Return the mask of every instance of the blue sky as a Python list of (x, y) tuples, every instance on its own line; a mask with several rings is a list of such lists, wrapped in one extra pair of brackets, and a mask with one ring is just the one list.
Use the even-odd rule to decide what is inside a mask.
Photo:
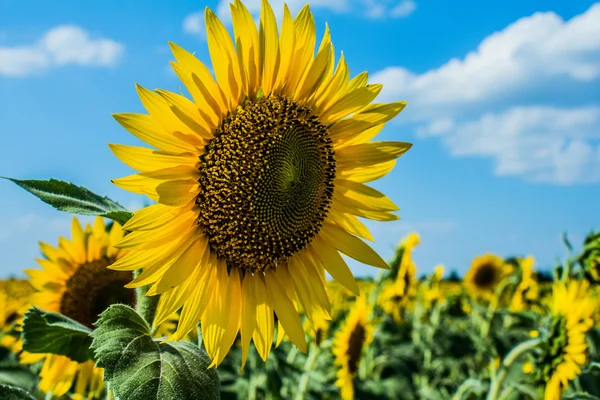
[[(429, 272), (438, 262), (463, 273), (474, 256), (490, 251), (504, 256), (533, 254), (538, 268), (549, 268), (564, 252), (560, 234), (566, 230), (577, 245), (600, 221), (600, 5), (589, 1), (516, 1), (490, 2), (455, 0), (450, 9), (447, 1), (320, 0), (311, 4), (320, 37), (328, 21), (337, 55), (343, 50), (352, 75), (369, 70), (370, 81), (385, 84), (378, 101), (408, 100), (408, 107), (382, 131), (381, 140), (413, 141), (414, 147), (400, 159), (392, 173), (375, 184), (399, 205), (401, 220), (393, 223), (368, 223), (376, 239), (375, 248), (387, 259), (402, 236), (413, 230), (419, 232), (423, 243), (413, 253), (420, 272)], [(136, 140), (111, 118), (113, 112), (143, 112), (133, 84), (178, 91), (179, 82), (167, 66), (172, 58), (166, 42), (174, 41), (209, 63), (200, 14), (206, 5), (223, 17), (227, 1), (129, 2), (30, 1), (0, 0), (0, 175), (23, 179), (46, 179), (52, 177), (76, 183), (113, 198), (134, 211), (145, 203), (143, 198), (115, 188), (109, 180), (132, 173), (110, 153), (107, 143), (137, 144)], [(22, 275), (22, 269), (34, 267), (40, 240), (56, 245), (59, 235), (69, 235), (70, 216), (53, 209), (7, 181), (0, 182), (0, 276)], [(352, 263), (356, 275), (374, 274), (373, 268)], [(260, 1), (245, 2), (254, 14), (258, 15)], [(290, 1), (294, 14), (305, 2)], [(273, 8), (281, 15), (282, 1), (273, 2)]]

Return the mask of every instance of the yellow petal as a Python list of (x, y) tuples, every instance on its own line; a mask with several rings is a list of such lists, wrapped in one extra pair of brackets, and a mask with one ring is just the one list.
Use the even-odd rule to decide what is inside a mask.
[(274, 327), (274, 317), (272, 305), (270, 303), (266, 292), (265, 279), (262, 273), (258, 272), (250, 281), (254, 286), (254, 290), (256, 309), (255, 308), (256, 322), (256, 328), (252, 337), (257, 350), (263, 361), (266, 361), (271, 349), (273, 343)]
[(279, 47), (280, 49), (280, 64), (275, 91), (278, 92), (282, 90), (287, 83), (291, 68), (294, 54), (295, 44), (295, 32), (294, 23), (290, 12), (288, 6), (284, 3), (284, 12), (281, 30)]
[(168, 133), (158, 126), (150, 115), (125, 113), (120, 114), (112, 114), (116, 121), (128, 131), (143, 141), (156, 148), (168, 153), (177, 154), (185, 153), (195, 151), (194, 147), (176, 138), (172, 135)]
[(336, 165), (341, 169), (349, 169), (381, 163), (396, 159), (408, 151), (412, 146), (412, 144), (403, 142), (393, 142), (373, 142), (345, 147), (336, 151)]
[(172, 112), (189, 128), (203, 138), (208, 140), (213, 138), (210, 120), (205, 120), (205, 117), (199, 111), (195, 104), (183, 96), (164, 90), (157, 89), (156, 92), (163, 97), (170, 107)]
[(328, 125), (362, 109), (374, 100), (381, 90), (382, 85), (378, 84), (375, 84), (353, 90), (338, 100), (320, 115), (320, 120), (324, 125)]
[(230, 36), (226, 29), (213, 12), (207, 7), (205, 10), (205, 15), (207, 38), (208, 46), (213, 68), (218, 84), (222, 88), (228, 100), (230, 109), (236, 107), (243, 99), (243, 95), (238, 84), (241, 80), (241, 76), (237, 56)]
[[(358, 238), (346, 232), (346, 231), (339, 227), (329, 223), (325, 223), (320, 232), (320, 236), (328, 243), (335, 248), (347, 255), (363, 263), (384, 269), (389, 269), (389, 267), (385, 261), (368, 245)], [(323, 260), (325, 266), (327, 267)]]
[(350, 291), (356, 295), (359, 295), (359, 288), (353, 275), (346, 263), (336, 249), (319, 237), (313, 239), (310, 245), (315, 253), (331, 276)]
[(276, 81), (280, 63), (279, 40), (276, 20), (272, 9), (267, 0), (262, 0), (262, 6), (261, 10), (259, 38), (260, 42), (260, 56), (263, 61), (262, 78), (262, 82), (261, 86), (265, 95), (270, 94), (273, 90)]
[(242, 310), (241, 333), (242, 359), (240, 371), (244, 368), (248, 354), (250, 342), (256, 328), (256, 296), (254, 292), (255, 285), (252, 281), (255, 277), (250, 273), (246, 273), (243, 279), (242, 288)]
[(329, 220), (349, 232), (365, 239), (372, 241), (374, 240), (367, 227), (354, 215), (341, 213), (333, 209), (329, 211), (328, 216)]
[(279, 321), (284, 328), (292, 342), (302, 351), (306, 353), (306, 342), (303, 328), (299, 315), (292, 302), (288, 297), (285, 291), (285, 287), (292, 285), (292, 281), (280, 281), (278, 276), (273, 270), (269, 270), (265, 273), (266, 291), (272, 304)]
[(388, 174), (394, 167), (396, 163), (396, 160), (391, 160), (386, 162), (367, 166), (350, 169), (343, 169), (340, 171), (336, 171), (339, 178), (365, 183), (366, 182), (370, 182), (378, 179)]
[(341, 202), (355, 207), (373, 211), (396, 211), (400, 209), (385, 195), (375, 189), (361, 183), (342, 179), (335, 179), (334, 184), (336, 189), (334, 195), (334, 201)]
[(388, 104), (370, 104), (358, 113), (349, 118), (337, 122), (328, 130), (331, 137), (336, 143), (336, 145), (340, 145), (354, 138), (366, 130), (386, 122), (393, 118), (405, 108), (407, 102), (400, 102)]
[(254, 96), (258, 90), (260, 84), (261, 72), (261, 66), (259, 54), (259, 38), (255, 23), (250, 13), (240, 0), (235, 0), (235, 4), (230, 4), (232, 15), (232, 22), (234, 30), (234, 35), (238, 44), (236, 49), (239, 59), (243, 60), (243, 64), (247, 79), (248, 90), (247, 95)]

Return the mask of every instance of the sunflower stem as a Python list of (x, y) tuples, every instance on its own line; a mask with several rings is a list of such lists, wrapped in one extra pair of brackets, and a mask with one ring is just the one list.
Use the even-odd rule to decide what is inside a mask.
[(311, 342), (309, 350), (309, 355), (305, 363), (304, 367), (304, 371), (299, 383), (298, 390), (295, 399), (298, 400), (304, 400), (305, 396), (308, 387), (309, 379), (309, 372), (312, 371), (316, 363), (317, 357), (319, 353), (319, 349), (317, 345), (313, 342)]
[(513, 348), (505, 357), (498, 371), (492, 375), (490, 388), (486, 400), (496, 400), (500, 391), (501, 386), (512, 364), (521, 356), (529, 351), (534, 349), (542, 343), (542, 339), (536, 338), (537, 339), (532, 339), (522, 343)]
[[(136, 310), (147, 322), (152, 328), (154, 320), (159, 299), (159, 296), (147, 296), (146, 294), (151, 286), (145, 286), (136, 288)], [(135, 277), (137, 277), (141, 274), (142, 270), (135, 270)]]

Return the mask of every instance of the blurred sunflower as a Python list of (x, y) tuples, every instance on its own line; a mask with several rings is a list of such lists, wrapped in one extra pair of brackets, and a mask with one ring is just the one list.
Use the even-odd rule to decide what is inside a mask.
[(435, 267), (434, 271), (423, 286), (423, 301), (426, 309), (432, 308), (436, 304), (440, 302), (444, 299), (444, 294), (441, 288), (441, 282), (443, 278), (444, 269), (444, 265), (439, 265)]
[(557, 400), (561, 398), (561, 394), (568, 386), (570, 381), (581, 373), (581, 367), (587, 363), (586, 351), (588, 346), (585, 337), (587, 331), (591, 329), (594, 323), (592, 317), (598, 300), (590, 296), (589, 286), (586, 281), (571, 281), (567, 284), (561, 281), (554, 282), (551, 311), (552, 315), (546, 340), (543, 346), (541, 359), (536, 360), (536, 378), (545, 385), (545, 400)]
[(502, 279), (506, 275), (507, 271), (505, 264), (502, 258), (492, 254), (485, 254), (474, 259), (469, 270), (464, 278), (464, 284), (467, 291), (473, 296), (489, 299), (493, 296), (497, 285)]
[(364, 184), (386, 175), (411, 145), (403, 142), (370, 142), (386, 124), (404, 108), (406, 103), (371, 104), (382, 88), (380, 84), (367, 85), (367, 72), (349, 80), (349, 73), (343, 54), (334, 71), (334, 53), (328, 26), (315, 57), (315, 23), (307, 4), (294, 19), (285, 5), (280, 35), (271, 5), (263, 0), (259, 30), (246, 7), (238, 0), (231, 7), (234, 40), (210, 8), (205, 10), (208, 48), (217, 82), (203, 62), (173, 43), (173, 68), (193, 99), (166, 91), (137, 88), (140, 99), (149, 114), (116, 114), (115, 119), (127, 130), (156, 149), (110, 145), (117, 158), (140, 172), (114, 181), (121, 188), (146, 195), (158, 203), (137, 212), (123, 228), (131, 232), (116, 247), (132, 251), (110, 268), (127, 272), (143, 266), (145, 271), (128, 286), (152, 285), (147, 295), (161, 295), (155, 320), (157, 324), (182, 307), (178, 329), (169, 339), (179, 340), (201, 320), (204, 345), (215, 366), (221, 363), (241, 330), (243, 368), (251, 340), (265, 361), (272, 347), (275, 313), (292, 342), (306, 352), (304, 330), (294, 303), (298, 301), (311, 321), (318, 315), (329, 319), (329, 302), (325, 288), (325, 270), (356, 295), (360, 291), (340, 252), (369, 265), (387, 269), (385, 261), (359, 238), (374, 239), (357, 216), (382, 221), (396, 220), (397, 206), (383, 194)]
[(329, 338), (329, 329), (332, 321), (326, 319), (319, 315), (310, 323), (308, 319), (306, 319), (305, 328), (309, 336), (315, 343), (318, 346), (325, 340)]
[(534, 259), (531, 255), (527, 257), (519, 260), (519, 264), (521, 272), (521, 279), (511, 300), (510, 309), (511, 312), (516, 312), (525, 310), (530, 308), (531, 304), (538, 298), (538, 291), (537, 282), (533, 277), (533, 269)]
[(334, 362), (338, 369), (336, 374), (337, 378), (336, 385), (340, 388), (342, 400), (354, 399), (354, 385), (353, 381), (358, 371), (361, 358), (367, 348), (373, 340), (374, 325), (370, 318), (371, 310), (364, 296), (357, 298), (353, 307), (340, 328), (336, 333), (334, 338), (332, 351), (335, 357)]
[(24, 314), (30, 306), (30, 296), (35, 290), (27, 280), (10, 278), (5, 280), (0, 281), (0, 345), (17, 354), (21, 350), (22, 344), (20, 337), (20, 328)]
[[(56, 248), (44, 243), (39, 243), (44, 257), (36, 260), (42, 268), (24, 271), (29, 275), (31, 284), (37, 291), (31, 297), (31, 304), (47, 311), (58, 312), (86, 326), (91, 327), (98, 315), (110, 305), (116, 303), (134, 304), (134, 292), (123, 287), (132, 277), (132, 273), (112, 271), (105, 268), (123, 255), (123, 251), (117, 249), (112, 246), (124, 236), (120, 224), (114, 223), (108, 233), (102, 218), (97, 217), (93, 225), (87, 224), (84, 230), (76, 218), (72, 219), (72, 239), (60, 238)], [(102, 379), (103, 370), (95, 367), (94, 361), (78, 363), (60, 355), (23, 353), (20, 361), (26, 364), (44, 361), (40, 374), (41, 379), (39, 386), (42, 391), (60, 397), (72, 389), (74, 393), (74, 399), (97, 398), (101, 396), (104, 386)]]
[(412, 250), (420, 242), (418, 234), (412, 233), (403, 240), (400, 246), (404, 249), (397, 275), (394, 281), (384, 285), (378, 297), (378, 303), (384, 312), (392, 317), (396, 323), (402, 322), (402, 312), (410, 300), (416, 296), (418, 288), (418, 283), (416, 275), (416, 267), (412, 258)]

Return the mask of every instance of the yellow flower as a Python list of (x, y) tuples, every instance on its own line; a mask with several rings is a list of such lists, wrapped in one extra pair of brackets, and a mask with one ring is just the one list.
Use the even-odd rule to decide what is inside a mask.
[(551, 310), (552, 316), (549, 336), (545, 344), (542, 358), (538, 363), (537, 379), (545, 384), (545, 400), (559, 400), (562, 393), (576, 376), (581, 373), (581, 367), (587, 363), (587, 344), (585, 338), (585, 334), (594, 324), (592, 317), (596, 307), (597, 299), (591, 297), (587, 281), (577, 281), (573, 280), (566, 284), (560, 280), (553, 285), (553, 293)]
[(417, 293), (417, 288), (416, 269), (413, 263), (403, 263), (395, 281), (384, 285), (378, 297), (378, 303), (385, 313), (391, 316), (396, 323), (402, 322), (402, 312), (407, 306), (409, 302)]
[(490, 299), (493, 295), (497, 285), (506, 274), (507, 270), (504, 263), (503, 259), (493, 254), (486, 254), (474, 259), (469, 270), (465, 276), (464, 281), (465, 287), (469, 293), (475, 297)]
[[(72, 240), (61, 237), (56, 248), (44, 243), (39, 243), (44, 257), (37, 260), (42, 269), (25, 270), (29, 276), (31, 285), (38, 291), (31, 296), (31, 304), (49, 312), (59, 312), (91, 328), (98, 315), (111, 304), (119, 302), (132, 305), (134, 301), (134, 292), (123, 287), (132, 277), (132, 273), (112, 271), (106, 267), (122, 256), (123, 252), (112, 246), (124, 236), (120, 224), (114, 223), (108, 233), (101, 217), (97, 217), (92, 228), (88, 223), (84, 230), (77, 219), (72, 220)], [(64, 356), (49, 354), (34, 354), (25, 352), (21, 354), (21, 362), (28, 364), (44, 360), (44, 364), (40, 372), (40, 390), (60, 397), (70, 390), (74, 390), (74, 399), (97, 398), (101, 396), (104, 386), (102, 379), (103, 370), (95, 367), (95, 362), (77, 363)]]
[(438, 265), (435, 269), (433, 274), (429, 278), (428, 282), (423, 285), (423, 301), (425, 305), (428, 309), (432, 307), (437, 303), (444, 299), (444, 295), (441, 288), (441, 283), (443, 276), (444, 269), (443, 265)]
[(332, 351), (335, 357), (334, 362), (338, 369), (336, 374), (337, 378), (336, 384), (340, 388), (342, 400), (354, 399), (354, 387), (353, 380), (357, 373), (362, 355), (373, 340), (373, 335), (374, 327), (370, 318), (371, 310), (365, 298), (362, 296), (358, 297), (354, 305), (343, 324), (337, 332), (334, 339)]
[(538, 292), (537, 283), (533, 276), (533, 269), (534, 259), (531, 255), (519, 261), (521, 272), (521, 280), (512, 298), (509, 311), (516, 312), (528, 309), (532, 302), (538, 298)]
[(295, 303), (299, 303), (310, 319), (329, 318), (329, 302), (325, 287), (325, 271), (355, 294), (360, 291), (340, 252), (369, 265), (387, 269), (386, 262), (359, 238), (373, 239), (358, 217), (384, 221), (396, 220), (397, 206), (383, 194), (365, 184), (389, 173), (397, 159), (411, 147), (408, 143), (370, 141), (407, 103), (371, 104), (383, 86), (367, 83), (366, 72), (351, 79), (343, 55), (334, 69), (334, 54), (328, 27), (314, 57), (315, 25), (308, 5), (293, 19), (285, 6), (280, 36), (272, 7), (263, 0), (259, 30), (246, 7), (238, 0), (231, 5), (234, 40), (210, 8), (205, 11), (208, 47), (216, 80), (201, 61), (174, 43), (170, 45), (176, 62), (171, 64), (192, 98), (161, 90), (151, 91), (138, 86), (138, 95), (149, 114), (119, 114), (114, 117), (127, 130), (154, 148), (110, 145), (117, 158), (140, 172), (114, 181), (117, 186), (149, 197), (158, 203), (138, 211), (123, 228), (131, 232), (116, 247), (133, 250), (110, 268), (127, 272), (142, 267), (145, 271), (127, 287), (152, 285), (147, 295), (161, 295), (155, 325), (182, 307), (178, 329), (168, 340), (180, 340), (201, 321), (204, 345), (215, 366), (222, 362), (240, 330), (243, 368), (252, 341), (265, 361), (272, 347), (275, 313), (290, 341), (306, 352), (304, 332)]
[(26, 280), (18, 280), (12, 278), (4, 281), (0, 281), (0, 345), (8, 349), (15, 354), (22, 350), (22, 341), (20, 338), (20, 328), (24, 314), (29, 307), (29, 299), (31, 294), (34, 290)]
[(329, 329), (331, 321), (325, 319), (320, 315), (314, 319), (311, 324), (307, 323), (309, 322), (308, 318), (306, 321), (305, 328), (309, 335), (314, 341), (318, 347), (324, 340), (328, 339), (329, 335)]

